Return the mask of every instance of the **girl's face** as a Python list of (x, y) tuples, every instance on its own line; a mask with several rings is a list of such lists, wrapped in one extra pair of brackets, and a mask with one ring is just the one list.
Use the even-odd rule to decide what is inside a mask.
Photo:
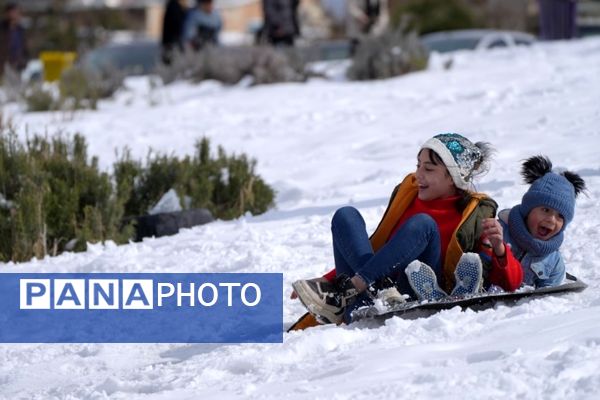
[(421, 200), (430, 200), (441, 199), (457, 195), (457, 190), (451, 177), (443, 163), (434, 161), (431, 153), (432, 151), (428, 149), (424, 149), (419, 153), (416, 174), (416, 178), (418, 186), (418, 198)]
[(548, 240), (560, 232), (564, 224), (564, 220), (563, 216), (553, 209), (545, 206), (540, 206), (532, 209), (527, 216), (527, 226), (528, 230), (533, 237), (540, 240)]

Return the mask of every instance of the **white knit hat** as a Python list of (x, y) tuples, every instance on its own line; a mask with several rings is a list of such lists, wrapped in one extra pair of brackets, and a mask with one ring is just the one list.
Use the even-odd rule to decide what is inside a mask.
[(481, 149), (464, 137), (455, 133), (443, 133), (435, 136), (427, 141), (422, 145), (422, 149), (430, 149), (439, 155), (449, 172), (456, 187), (467, 191), (472, 183), (473, 173), (481, 163), (483, 155)]

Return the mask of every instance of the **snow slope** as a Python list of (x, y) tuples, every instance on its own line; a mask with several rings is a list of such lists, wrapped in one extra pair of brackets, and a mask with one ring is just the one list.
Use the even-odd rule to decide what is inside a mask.
[(394, 185), (414, 168), (419, 145), (436, 132), (460, 132), (474, 140), (490, 141), (498, 150), (491, 173), (481, 178), (477, 189), (488, 192), (503, 208), (515, 205), (526, 188), (518, 175), (521, 159), (534, 154), (546, 154), (558, 165), (578, 172), (586, 179), (590, 192), (578, 200), (575, 219), (568, 229), (563, 251), (568, 270), (590, 285), (584, 293), (532, 300), (513, 307), (502, 306), (481, 312), (447, 310), (429, 318), (410, 321), (393, 318), (381, 324), (359, 323), (342, 327), (327, 326), (285, 335), (283, 344), (61, 345), (0, 345), (0, 399), (88, 399), (361, 398), (594, 399), (600, 391), (600, 206), (600, 39), (544, 44), (530, 48), (454, 54), (454, 69), (445, 72), (434, 59), (430, 70), (390, 80), (359, 83), (312, 81), (307, 84), (289, 84), (255, 87), (223, 87), (211, 81), (196, 86), (183, 83), (153, 89), (146, 77), (128, 81), (129, 90), (119, 94), (115, 100), (102, 103), (99, 111), (26, 114), (13, 105), (5, 110), (20, 127), (23, 136), (28, 132), (80, 132), (89, 139), (91, 153), (99, 156), (103, 167), (110, 168), (116, 147), (129, 146), (135, 156), (143, 157), (149, 149), (189, 155), (196, 140), (205, 135), (228, 151), (245, 152), (258, 159), (258, 172), (278, 190), (277, 208), (261, 216), (216, 223), (183, 231), (179, 235), (122, 246), (93, 244), (87, 252), (0, 266), (3, 272), (284, 272), (284, 326), (288, 326), (304, 311), (300, 303), (288, 299), (291, 281), (323, 273), (332, 267), (329, 221), (336, 208), (349, 203), (363, 211), (370, 231), (378, 223)]

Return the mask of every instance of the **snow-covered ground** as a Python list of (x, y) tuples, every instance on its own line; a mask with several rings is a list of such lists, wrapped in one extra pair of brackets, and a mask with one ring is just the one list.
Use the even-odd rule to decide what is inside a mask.
[(284, 272), (284, 326), (288, 326), (304, 311), (299, 302), (288, 299), (293, 280), (323, 273), (332, 267), (329, 221), (335, 209), (349, 203), (363, 211), (371, 231), (380, 219), (393, 186), (414, 168), (419, 145), (438, 132), (460, 132), (474, 140), (490, 141), (498, 150), (492, 170), (478, 182), (478, 189), (490, 193), (503, 208), (515, 205), (526, 188), (518, 173), (521, 160), (533, 154), (547, 154), (557, 166), (580, 172), (589, 186), (588, 196), (581, 196), (563, 248), (568, 270), (590, 285), (583, 293), (532, 300), (510, 308), (504, 305), (478, 313), (451, 309), (425, 319), (408, 321), (393, 317), (382, 324), (360, 323), (342, 327), (327, 326), (284, 335), (283, 344), (59, 345), (0, 345), (0, 399), (96, 399), (351, 398), (596, 399), (600, 390), (600, 124), (600, 42), (599, 38), (485, 53), (456, 53), (453, 70), (444, 71), (435, 60), (430, 70), (390, 80), (360, 83), (312, 81), (307, 84), (288, 84), (254, 87), (225, 87), (209, 81), (197, 86), (181, 83), (153, 89), (146, 77), (128, 81), (129, 91), (121, 92), (115, 100), (102, 103), (99, 110), (74, 113), (23, 113), (14, 105), (4, 108), (23, 132), (80, 132), (88, 138), (91, 154), (98, 155), (104, 168), (110, 168), (116, 147), (129, 146), (135, 156), (144, 157), (149, 148), (181, 155), (192, 153), (194, 141), (205, 135), (230, 152), (245, 152), (258, 159), (258, 172), (278, 190), (277, 208), (261, 216), (215, 223), (183, 231), (179, 235), (122, 246), (93, 244), (86, 253), (71, 254), (15, 265), (0, 265), (3, 272)]

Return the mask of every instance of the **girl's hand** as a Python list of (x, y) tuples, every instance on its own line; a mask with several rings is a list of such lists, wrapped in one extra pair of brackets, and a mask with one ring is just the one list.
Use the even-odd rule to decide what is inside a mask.
[(488, 218), (483, 220), (482, 219), (482, 224), (483, 234), (489, 239), (492, 246), (494, 252), (497, 257), (502, 257), (506, 254), (506, 250), (503, 241), (503, 229), (498, 220), (494, 218)]

